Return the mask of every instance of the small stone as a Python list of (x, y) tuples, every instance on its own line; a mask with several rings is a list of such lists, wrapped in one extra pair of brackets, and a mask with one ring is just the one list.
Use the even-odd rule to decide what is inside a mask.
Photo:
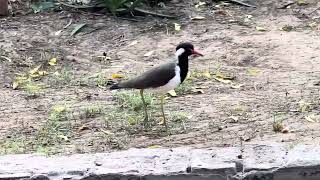
[(42, 174), (38, 174), (34, 175), (29, 179), (34, 180), (49, 180), (51, 179), (47, 176)]
[(103, 165), (102, 162), (96, 161), (94, 161), (94, 164), (97, 166), (102, 166)]

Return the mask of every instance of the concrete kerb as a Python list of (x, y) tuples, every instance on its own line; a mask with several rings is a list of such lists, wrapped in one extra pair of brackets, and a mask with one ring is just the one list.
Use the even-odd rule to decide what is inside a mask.
[(7, 155), (0, 157), (0, 179), (77, 179), (96, 180), (100, 179), (113, 180), (134, 180), (138, 179), (149, 180), (212, 180), (234, 180), (238, 179), (251, 180), (256, 180), (260, 179), (269, 180), (296, 180), (300, 179), (309, 180), (320, 180), (320, 147), (307, 145), (298, 145), (290, 149), (280, 144), (267, 145), (246, 145), (242, 148), (238, 147), (216, 147), (208, 149), (179, 148), (167, 149), (132, 149), (124, 151), (108, 153), (88, 154), (78, 154), (67, 156), (56, 156), (48, 157), (34, 154), (18, 155)]

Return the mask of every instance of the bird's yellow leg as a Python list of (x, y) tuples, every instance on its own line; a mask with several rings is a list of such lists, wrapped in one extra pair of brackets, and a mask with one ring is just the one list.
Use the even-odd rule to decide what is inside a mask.
[(161, 95), (161, 109), (163, 118), (163, 122), (167, 132), (168, 132), (168, 129), (165, 115), (164, 110), (164, 100), (165, 96), (163, 95)]
[(143, 103), (145, 116), (144, 121), (144, 125), (145, 127), (148, 123), (148, 116), (147, 107), (144, 97), (143, 93), (143, 89), (141, 89), (140, 92), (141, 98)]

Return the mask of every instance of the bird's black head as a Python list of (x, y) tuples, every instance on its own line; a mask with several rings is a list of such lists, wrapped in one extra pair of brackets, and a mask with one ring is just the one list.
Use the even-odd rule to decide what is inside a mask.
[(194, 50), (194, 46), (190, 43), (186, 42), (184, 43), (180, 43), (176, 48), (176, 56), (178, 57), (182, 55), (185, 56), (189, 56), (194, 54), (198, 55), (203, 56), (202, 54)]

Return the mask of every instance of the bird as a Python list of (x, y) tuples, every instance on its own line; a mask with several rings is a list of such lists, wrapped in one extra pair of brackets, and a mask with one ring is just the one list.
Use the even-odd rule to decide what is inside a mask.
[(164, 103), (164, 94), (171, 90), (175, 89), (177, 87), (186, 79), (189, 67), (189, 56), (193, 55), (198, 56), (202, 56), (204, 55), (195, 50), (193, 44), (188, 42), (184, 42), (177, 45), (175, 55), (175, 61), (171, 61), (167, 63), (154, 67), (138, 76), (128, 80), (122, 81), (111, 86), (109, 90), (122, 89), (139, 89), (141, 98), (143, 103), (145, 119), (144, 117), (144, 125), (148, 124), (148, 115), (146, 103), (144, 97), (144, 91), (146, 90), (150, 92), (157, 93), (161, 93), (161, 110), (163, 119), (163, 123), (167, 131), (168, 129), (163, 105)]

